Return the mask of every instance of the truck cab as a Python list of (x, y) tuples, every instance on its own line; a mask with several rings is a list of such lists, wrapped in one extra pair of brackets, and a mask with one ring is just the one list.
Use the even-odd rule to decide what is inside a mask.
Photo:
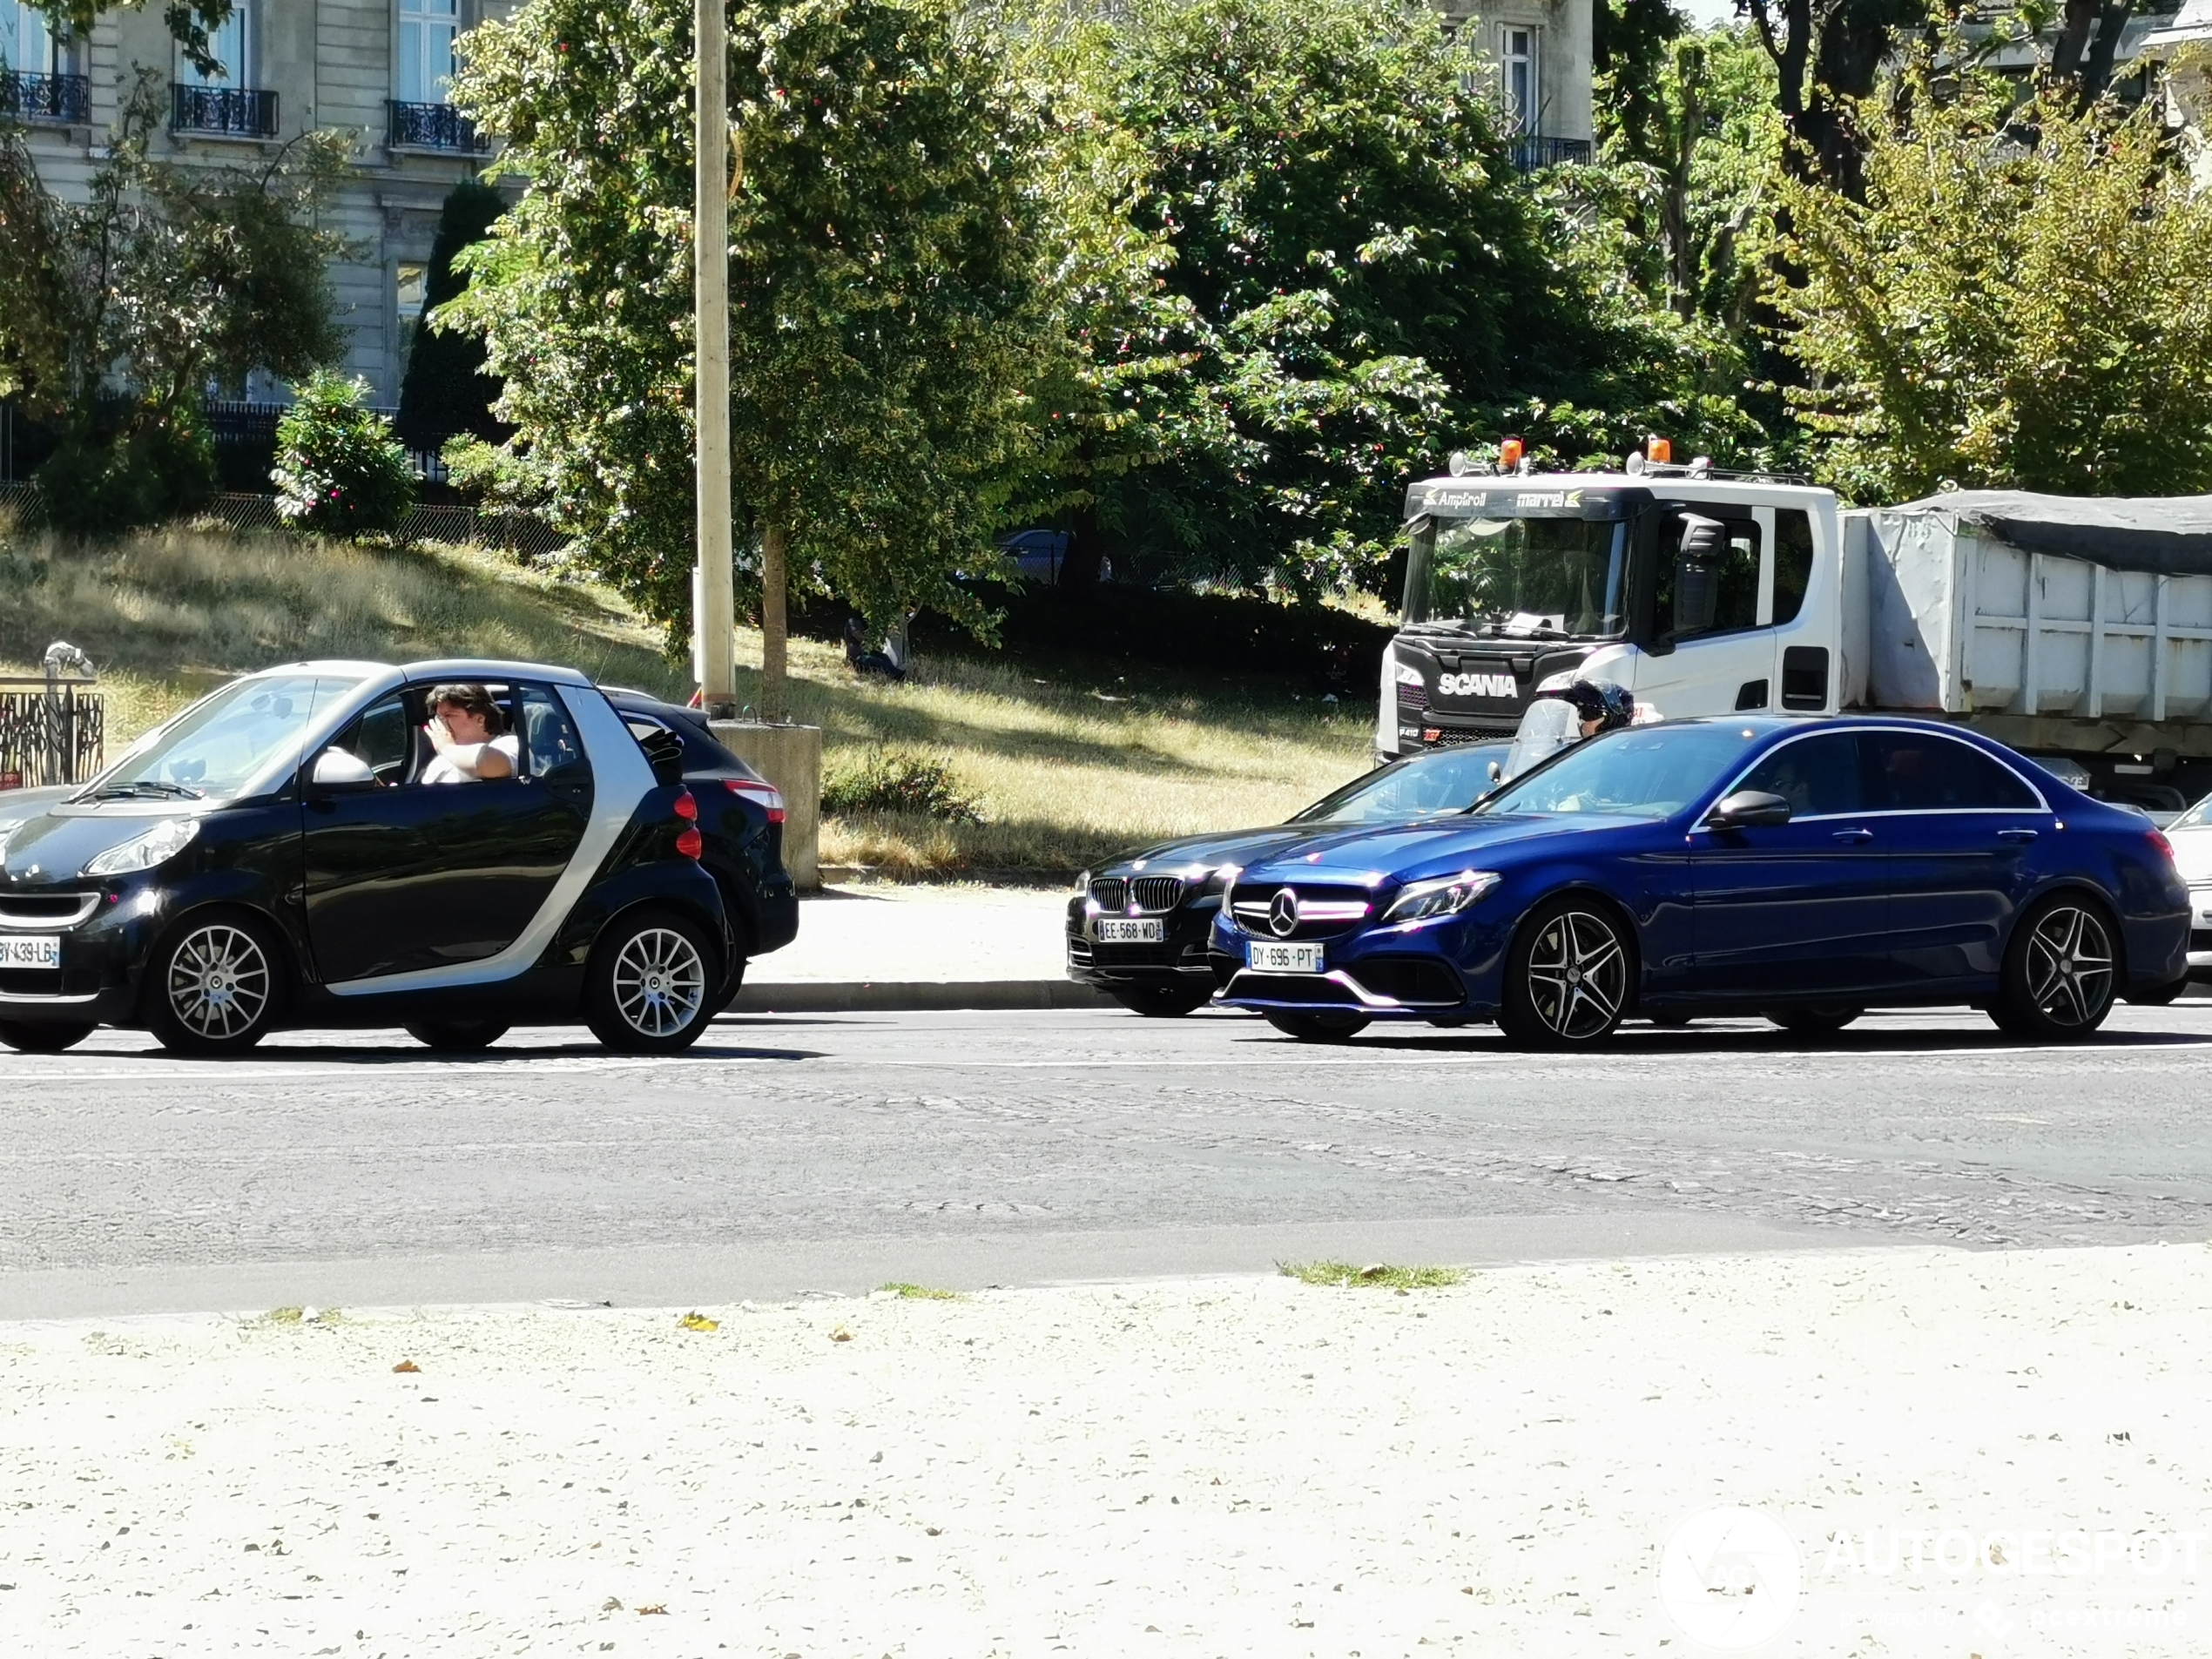
[(1661, 718), (1746, 711), (1832, 713), (1839, 705), (1844, 591), (1838, 510), (1833, 493), (1797, 482), (1724, 476), (1693, 464), (1626, 472), (1448, 476), (1413, 483), (1405, 503), (1409, 541), (1399, 627), (1384, 654), (1375, 746), (1379, 761), (1511, 733), (1542, 682), (1564, 671), (1619, 683)]

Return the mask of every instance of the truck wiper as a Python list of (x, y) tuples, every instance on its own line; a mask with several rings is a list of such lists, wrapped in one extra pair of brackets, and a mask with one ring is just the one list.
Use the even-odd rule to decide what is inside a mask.
[(199, 799), (204, 798), (204, 792), (184, 785), (165, 780), (139, 780), (110, 785), (97, 791), (88, 799), (103, 799), (143, 797)]

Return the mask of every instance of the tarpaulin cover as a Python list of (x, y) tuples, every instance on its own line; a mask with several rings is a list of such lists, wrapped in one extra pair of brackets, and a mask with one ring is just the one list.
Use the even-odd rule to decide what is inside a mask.
[(1899, 514), (1939, 514), (1963, 520), (2023, 551), (2079, 559), (2115, 570), (2174, 575), (2212, 575), (2212, 496), (2145, 498), (2086, 498), (2002, 490), (1952, 491), (1890, 509)]

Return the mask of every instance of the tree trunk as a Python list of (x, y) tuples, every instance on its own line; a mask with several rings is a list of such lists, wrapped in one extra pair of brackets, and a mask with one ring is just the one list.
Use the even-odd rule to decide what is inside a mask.
[(764, 723), (780, 724), (787, 720), (787, 566), (786, 530), (780, 524), (772, 522), (764, 526), (762, 538), (762, 611), (763, 654), (759, 717)]
[(1096, 587), (1100, 578), (1103, 556), (1097, 511), (1095, 504), (1086, 504), (1076, 512), (1071, 523), (1069, 541), (1060, 563), (1057, 584), (1063, 588), (1086, 590)]

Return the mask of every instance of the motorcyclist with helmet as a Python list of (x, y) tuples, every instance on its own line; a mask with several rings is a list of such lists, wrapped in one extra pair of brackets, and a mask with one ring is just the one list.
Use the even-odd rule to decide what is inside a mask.
[(1504, 764), (1497, 767), (1496, 782), (1502, 783), (1525, 772), (1561, 750), (1607, 731), (1623, 728), (1634, 723), (1638, 711), (1629, 690), (1612, 682), (1561, 675), (1554, 677), (1540, 687), (1521, 722)]

